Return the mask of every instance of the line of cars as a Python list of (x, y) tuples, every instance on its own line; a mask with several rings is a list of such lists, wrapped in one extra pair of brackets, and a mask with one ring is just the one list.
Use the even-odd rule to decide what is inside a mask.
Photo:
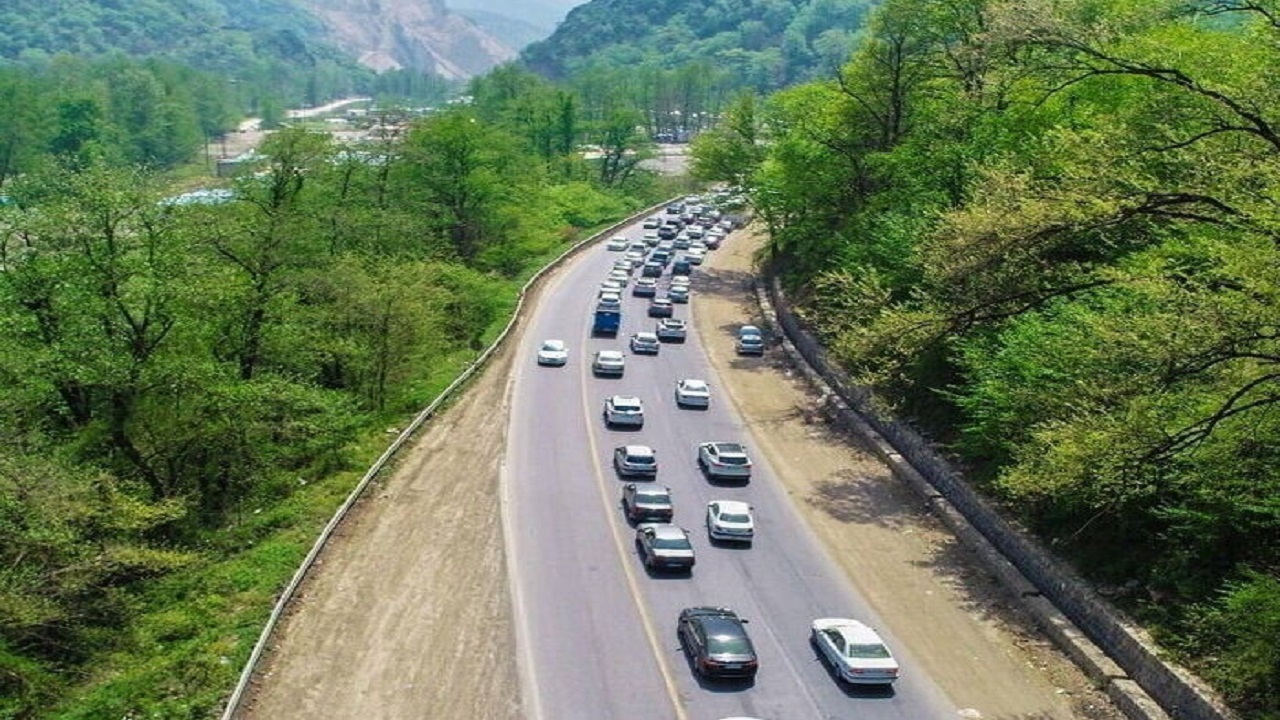
[[(732, 225), (695, 197), (666, 207), (665, 215), (644, 220), (645, 240), (637, 242), (620, 235), (608, 240), (606, 249), (625, 254), (616, 261), (597, 298), (621, 309), (621, 297), (629, 284), (632, 296), (649, 299), (647, 315), (658, 320), (653, 332), (634, 332), (627, 343), (632, 355), (659, 355), (664, 342), (684, 342), (688, 323), (674, 316), (674, 305), (689, 303), (693, 270), (707, 250), (717, 247)], [(613, 450), (613, 467), (623, 481), (620, 503), (624, 518), (635, 527), (635, 545), (638, 558), (649, 572), (692, 572), (697, 560), (688, 531), (674, 522), (675, 504), (672, 488), (656, 483), (659, 467), (657, 452), (645, 444), (623, 444)], [(748, 622), (726, 607), (699, 606), (683, 609), (677, 621), (677, 638), (694, 671), (706, 678), (755, 678), (760, 663), (745, 627)], [(821, 618), (812, 622), (810, 639), (818, 654), (844, 682), (859, 684), (890, 684), (898, 677), (898, 664), (874, 630), (853, 619)], [(710, 542), (752, 544), (756, 536), (752, 506), (739, 499), (714, 499), (707, 503), (703, 519)], [(707, 481), (749, 483), (753, 466), (745, 447), (736, 442), (701, 442), (696, 445), (696, 464)], [(644, 428), (644, 402), (639, 396), (618, 394), (606, 397), (601, 415), (606, 429)], [(711, 389), (701, 378), (683, 378), (675, 380), (675, 401), (679, 408), (709, 408)], [(622, 377), (626, 361), (619, 350), (599, 350), (591, 360), (595, 375)], [(735, 348), (741, 355), (764, 355), (764, 334), (755, 326), (743, 325), (737, 333)], [(568, 353), (563, 341), (547, 340), (538, 354), (538, 364), (566, 364)], [(671, 271), (665, 295), (660, 295), (663, 276)], [(676, 249), (686, 252), (675, 258)], [(631, 276), (639, 268), (640, 278)]]

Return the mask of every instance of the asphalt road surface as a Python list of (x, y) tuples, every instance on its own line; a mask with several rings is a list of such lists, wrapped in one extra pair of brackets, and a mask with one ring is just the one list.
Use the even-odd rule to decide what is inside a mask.
[[(647, 317), (648, 299), (624, 295), (622, 330), (616, 338), (591, 338), (590, 325), (598, 286), (620, 254), (599, 245), (558, 276), (537, 305), (515, 360), (504, 482), (504, 508), (527, 715), (536, 720), (667, 718), (698, 720), (744, 715), (776, 720), (795, 718), (895, 718), (918, 720), (955, 717), (957, 711), (850, 584), (796, 512), (762, 453), (753, 451), (754, 473), (749, 485), (713, 485), (703, 478), (695, 463), (697, 442), (717, 441), (750, 442), (742, 421), (718, 390), (693, 326), (684, 344), (664, 343), (658, 356), (635, 356), (625, 346), (630, 333), (653, 329), (656, 321)], [(691, 531), (698, 563), (690, 576), (649, 575), (636, 557), (632, 531), (618, 504), (624, 481), (615, 475), (611, 461), (613, 448), (626, 443), (654, 446), (659, 458), (658, 483), (672, 487), (676, 522)], [(681, 652), (674, 628), (680, 609), (697, 605), (728, 606), (749, 620), (748, 628), (761, 660), (755, 683), (706, 683), (697, 679)], [(903, 674), (892, 690), (850, 690), (836, 682), (807, 640), (810, 620), (827, 616), (855, 617), (879, 629), (898, 657)], [(756, 510), (756, 542), (748, 548), (717, 547), (708, 543), (703, 521), (706, 503), (713, 499), (746, 499)], [(644, 401), (646, 421), (642, 431), (606, 430), (601, 417), (603, 402), (611, 394), (637, 395)], [(712, 381), (712, 407), (706, 411), (678, 409), (674, 401), (674, 382), (689, 376)], [(621, 379), (592, 377), (589, 359), (600, 348), (624, 350), (627, 368)], [(537, 347), (547, 337), (567, 341), (571, 360), (564, 368), (539, 368), (534, 360)], [(693, 321), (688, 305), (676, 305), (676, 316)], [(692, 302), (698, 302), (698, 272), (694, 270)], [(638, 225), (623, 232), (638, 240), (643, 233)]]

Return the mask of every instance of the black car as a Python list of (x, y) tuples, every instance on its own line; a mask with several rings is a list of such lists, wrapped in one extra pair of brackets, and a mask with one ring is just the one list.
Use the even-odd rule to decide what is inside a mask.
[(632, 522), (650, 521), (669, 522), (673, 516), (673, 506), (669, 487), (644, 484), (629, 483), (623, 487), (621, 503), (628, 520)]
[(672, 263), (672, 275), (682, 275), (687, 276), (692, 273), (692, 264), (686, 257), (681, 256)]
[(642, 268), (642, 277), (661, 277), (664, 271), (665, 267), (662, 263), (650, 260), (645, 263)]
[(653, 298), (650, 302), (647, 315), (651, 317), (671, 318), (673, 314), (673, 306), (671, 300), (667, 298)]
[(744, 626), (746, 622), (730, 609), (713, 607), (691, 607), (681, 611), (678, 622), (677, 632), (682, 648), (699, 675), (706, 678), (737, 678), (754, 679), (759, 665), (756, 653)]

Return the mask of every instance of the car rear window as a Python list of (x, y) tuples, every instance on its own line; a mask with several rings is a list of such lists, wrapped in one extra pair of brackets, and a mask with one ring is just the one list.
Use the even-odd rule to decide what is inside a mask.
[(725, 464), (732, 465), (743, 465), (748, 464), (748, 460), (746, 457), (738, 456), (725, 456), (721, 455), (720, 461)]
[(892, 656), (883, 644), (857, 644), (849, 646), (847, 651), (848, 657), (867, 659), (886, 659)]
[(679, 550), (687, 550), (692, 548), (687, 538), (681, 537), (663, 538), (665, 537), (654, 537), (653, 546), (658, 549)]
[(713, 654), (740, 655), (753, 655), (753, 649), (748, 639), (744, 636), (735, 634), (736, 635), (714, 635), (708, 638), (708, 650)]
[(656, 462), (656, 458), (652, 456), (642, 455), (629, 455), (627, 458), (627, 462), (632, 464), (645, 465), (653, 464)]
[(740, 513), (724, 513), (720, 515), (720, 519), (726, 522), (743, 523), (748, 522), (750, 518), (748, 515)]

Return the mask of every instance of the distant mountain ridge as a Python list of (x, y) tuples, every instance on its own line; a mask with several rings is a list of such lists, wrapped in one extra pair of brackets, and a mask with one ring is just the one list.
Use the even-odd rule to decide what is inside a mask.
[(551, 36), (524, 49), (520, 61), (532, 70), (555, 79), (594, 65), (618, 67), (651, 66), (669, 68), (701, 62), (737, 78), (740, 84), (770, 90), (828, 73), (847, 59), (876, 0), (594, 0), (571, 10)]
[(37, 60), (61, 53), (93, 57), (118, 53), (136, 57), (167, 57), (204, 69), (235, 72), (251, 57), (272, 57), (300, 68), (312, 67), (321, 57), (339, 63), (358, 63), (378, 71), (407, 68), (455, 79), (466, 79), (516, 57), (517, 46), (496, 36), (461, 14), (449, 10), (442, 0), (126, 0), (5, 0), (0, 5), (0, 60)]

